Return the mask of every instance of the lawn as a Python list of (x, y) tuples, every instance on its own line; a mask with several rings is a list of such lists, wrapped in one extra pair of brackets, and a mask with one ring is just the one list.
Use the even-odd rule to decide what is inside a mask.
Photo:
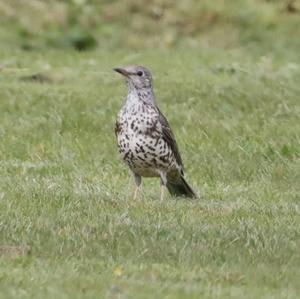
[[(298, 298), (300, 291), (300, 205), (300, 62), (299, 41), (284, 34), (297, 22), (294, 15), (280, 27), (275, 25), (267, 32), (257, 33), (255, 25), (245, 24), (247, 40), (238, 35), (232, 37), (232, 45), (219, 31), (223, 24), (216, 24), (213, 32), (204, 34), (205, 42), (184, 47), (185, 38), (178, 36), (179, 44), (141, 48), (135, 45), (136, 35), (130, 36), (134, 42), (123, 47), (114, 42), (104, 47), (98, 40), (98, 45), (88, 51), (78, 51), (67, 45), (50, 47), (48, 42), (38, 36), (28, 49), (20, 38), (10, 33), (21, 32), (11, 23), (0, 30), (0, 35), (8, 42), (0, 46), (0, 54), (0, 298), (122, 298), (126, 299), (161, 298), (175, 299), (212, 298)], [(190, 201), (168, 197), (163, 203), (159, 199), (160, 188), (158, 179), (144, 179), (140, 201), (132, 201), (134, 183), (127, 169), (119, 158), (114, 133), (116, 115), (124, 102), (126, 87), (121, 77), (111, 70), (115, 67), (138, 63), (149, 67), (154, 74), (157, 102), (173, 128), (185, 166), (187, 180), (201, 196), (199, 200)], [(267, 20), (273, 20), (273, 15), (267, 15)]]

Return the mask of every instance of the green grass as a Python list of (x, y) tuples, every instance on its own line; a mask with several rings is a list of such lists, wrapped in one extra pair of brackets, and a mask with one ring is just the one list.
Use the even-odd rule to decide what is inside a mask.
[[(218, 20), (211, 35), (205, 31), (203, 39), (193, 37), (197, 46), (183, 47), (185, 31), (177, 44), (167, 49), (163, 47), (143, 49), (125, 43), (124, 47), (98, 44), (92, 51), (78, 52), (70, 48), (48, 47), (45, 38), (33, 39), (37, 48), (23, 50), (21, 38), (7, 33), (18, 32), (12, 23), (7, 23), (7, 32), (0, 28), (0, 35), (10, 41), (0, 47), (0, 120), (0, 298), (123, 298), (129, 299), (158, 298), (179, 299), (202, 298), (298, 298), (300, 270), (300, 101), (300, 60), (298, 42), (284, 34), (296, 21), (295, 16), (266, 32), (259, 32), (255, 24), (242, 23), (237, 14), (233, 13), (241, 31), (255, 38), (245, 42), (246, 36), (237, 34), (232, 45), (227, 45), (231, 36), (214, 34), (223, 28), (222, 20)], [(148, 66), (154, 73), (157, 102), (173, 127), (185, 165), (187, 181), (202, 195), (199, 201), (169, 198), (162, 203), (159, 199), (159, 180), (145, 178), (140, 201), (132, 201), (133, 181), (118, 155), (114, 133), (115, 118), (124, 101), (127, 86), (111, 68), (136, 63)], [(262, 10), (246, 1), (244, 14), (260, 13), (264, 24), (265, 19), (274, 21), (273, 14), (280, 11), (276, 1), (265, 3)], [(47, 81), (42, 84), (29, 78), (31, 74), (43, 74)], [(210, 37), (217, 45), (201, 43)], [(172, 26), (164, 24), (164, 30), (174, 30)], [(229, 9), (223, 12), (225, 20), (229, 15)], [(274, 4), (269, 16), (267, 8)]]

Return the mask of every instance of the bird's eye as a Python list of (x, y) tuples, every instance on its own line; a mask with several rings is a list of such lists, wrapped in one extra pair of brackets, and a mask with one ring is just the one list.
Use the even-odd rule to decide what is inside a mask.
[(137, 74), (139, 76), (143, 76), (143, 72), (142, 71), (138, 71)]

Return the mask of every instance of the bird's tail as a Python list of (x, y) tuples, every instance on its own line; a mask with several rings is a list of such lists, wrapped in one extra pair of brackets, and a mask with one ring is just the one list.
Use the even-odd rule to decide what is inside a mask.
[(195, 199), (198, 197), (196, 194), (186, 181), (184, 177), (181, 175), (175, 179), (174, 178), (169, 180), (168, 178), (167, 183), (166, 187), (172, 196), (181, 196), (190, 198)]

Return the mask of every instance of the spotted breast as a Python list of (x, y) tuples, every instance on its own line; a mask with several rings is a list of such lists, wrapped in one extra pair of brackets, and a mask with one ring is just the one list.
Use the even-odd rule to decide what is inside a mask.
[(116, 125), (116, 133), (119, 150), (122, 158), (132, 171), (138, 175), (151, 177), (160, 175), (160, 169), (167, 170), (178, 167), (173, 153), (166, 141), (162, 137), (162, 128), (159, 119), (159, 112), (155, 106), (142, 103), (142, 104), (126, 106), (120, 111)]

